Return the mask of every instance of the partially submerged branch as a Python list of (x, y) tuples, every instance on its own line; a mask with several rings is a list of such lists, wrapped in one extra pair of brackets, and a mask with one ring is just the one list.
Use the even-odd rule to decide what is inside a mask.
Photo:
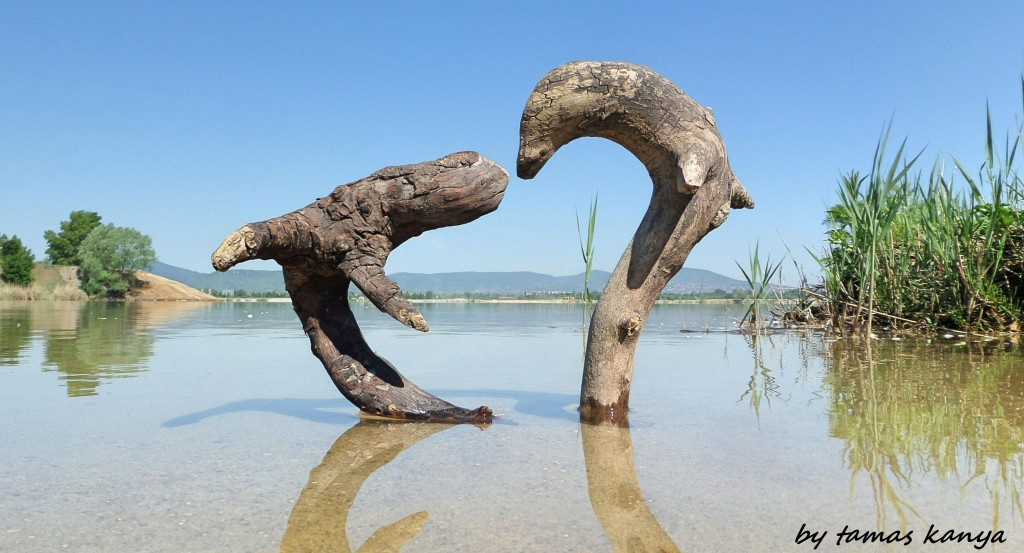
[(645, 164), (655, 186), (650, 205), (633, 238), (613, 272), (596, 307), (590, 327), (581, 394), (581, 418), (585, 421), (625, 424), (635, 350), (640, 331), (654, 303), (670, 279), (677, 274), (694, 245), (708, 233), (722, 224), (732, 208), (753, 208), (753, 200), (733, 174), (711, 110), (698, 105), (670, 81), (646, 67), (624, 63), (574, 62), (554, 69), (539, 82), (527, 102), (522, 116), (517, 174), (522, 178), (533, 178), (560, 147), (578, 137), (603, 137), (621, 144)]
[(388, 361), (376, 355), (363, 338), (348, 302), (349, 283), (354, 283), (376, 307), (407, 326), (425, 332), (429, 328), (422, 314), (404, 297), (398, 285), (384, 274), (384, 266), (391, 251), (406, 240), (429, 230), (466, 223), (498, 208), (509, 178), (504, 169), (474, 152), (459, 152), (431, 162), (385, 168), (361, 180), (336, 188), (331, 194), (293, 212), (270, 220), (246, 225), (228, 237), (212, 256), (212, 264), (219, 272), (250, 259), (273, 259), (283, 266), (286, 287), (315, 355), (320, 359), (339, 391), (364, 412), (385, 417), (450, 422), (490, 422), (493, 413), (487, 406), (471, 410), (458, 407), (425, 392), (401, 375)]

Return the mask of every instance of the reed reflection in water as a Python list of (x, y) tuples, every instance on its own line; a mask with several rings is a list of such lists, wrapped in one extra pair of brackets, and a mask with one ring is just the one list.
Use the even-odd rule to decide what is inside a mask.
[[(743, 341), (748, 348), (753, 367), (752, 373), (747, 383), (747, 389), (742, 392), (737, 402), (747, 401), (752, 412), (760, 424), (762, 405), (770, 411), (773, 401), (787, 403), (790, 399), (795, 388), (805, 385), (815, 370), (815, 366), (824, 355), (827, 349), (820, 336), (814, 333), (788, 332), (781, 334), (741, 334)], [(782, 351), (797, 349), (797, 356), (780, 355)], [(774, 360), (774, 368), (768, 364)], [(788, 375), (790, 382), (783, 381)]]
[(780, 399), (780, 387), (773, 372), (766, 364), (763, 348), (763, 343), (759, 340), (770, 340), (770, 337), (754, 335), (744, 335), (744, 339), (751, 350), (754, 368), (747, 385), (747, 390), (743, 392), (739, 401), (747, 399), (756, 418), (760, 419), (760, 414), (762, 399), (766, 401), (767, 405), (770, 407), (772, 399)]
[(831, 436), (844, 440), (844, 462), (851, 471), (851, 490), (861, 474), (869, 480), (877, 511), (878, 527), (892, 528), (891, 514), (895, 514), (900, 526), (906, 528), (911, 516), (923, 521), (932, 518), (907, 499), (916, 484), (929, 474), (959, 486), (962, 495), (980, 485), (990, 494), (993, 531), (998, 530), (1009, 509), (1009, 516), (1024, 521), (1021, 493), (1024, 488), (1024, 373), (1019, 352), (1000, 352), (999, 342), (970, 346), (956, 352), (935, 345), (890, 341), (875, 345), (840, 341), (833, 343), (826, 364), (825, 378), (832, 405), (830, 416)]

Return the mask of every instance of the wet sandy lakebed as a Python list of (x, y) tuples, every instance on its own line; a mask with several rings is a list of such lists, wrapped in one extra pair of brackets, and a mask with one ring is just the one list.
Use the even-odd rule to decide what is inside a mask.
[[(569, 304), (420, 304), (432, 330), (425, 335), (409, 330), (371, 309), (356, 308), (368, 342), (419, 386), (464, 407), (488, 405), (503, 416), (490, 427), (402, 424), (365, 420), (333, 389), (287, 303), (135, 304), (4, 302), (0, 312), (0, 551), (244, 551), (379, 550), (404, 545), (402, 551), (626, 551), (632, 548), (699, 551), (786, 551), (817, 550), (976, 550), (987, 532), (986, 550), (1019, 550), (1024, 543), (1020, 493), (1024, 482), (1024, 352), (1002, 343), (876, 341), (871, 349), (809, 333), (760, 338), (700, 330), (727, 328), (743, 314), (737, 305), (659, 305), (651, 315), (636, 356), (630, 429), (580, 426), (576, 412), (582, 361), (581, 306)], [(937, 542), (949, 531), (970, 533), (971, 542), (929, 543), (930, 527)]]

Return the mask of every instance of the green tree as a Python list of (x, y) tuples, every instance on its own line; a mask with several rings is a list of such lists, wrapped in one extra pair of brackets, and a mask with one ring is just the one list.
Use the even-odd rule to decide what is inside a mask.
[(72, 211), (68, 221), (60, 222), (60, 233), (50, 230), (44, 231), (44, 237), (48, 244), (46, 251), (47, 257), (52, 264), (74, 266), (80, 265), (79, 248), (87, 236), (96, 228), (100, 226), (102, 217), (97, 212), (83, 211)]
[(151, 238), (134, 229), (107, 224), (98, 226), (82, 241), (78, 251), (83, 290), (90, 295), (106, 295), (116, 297), (124, 296), (130, 289), (132, 276), (135, 271), (149, 267), (157, 258), (151, 244)]
[(25, 286), (30, 285), (34, 279), (32, 272), (35, 262), (34, 255), (23, 244), (16, 234), (9, 239), (4, 235), (0, 235), (0, 267), (2, 271), (0, 278), (5, 282)]

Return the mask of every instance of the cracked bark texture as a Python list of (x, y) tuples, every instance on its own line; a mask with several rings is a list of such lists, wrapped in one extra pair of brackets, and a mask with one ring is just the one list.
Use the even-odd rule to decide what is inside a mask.
[(608, 62), (573, 62), (554, 69), (538, 83), (525, 106), (521, 121), (517, 174), (523, 179), (532, 179), (561, 146), (579, 137), (603, 137), (624, 146), (646, 166), (654, 185), (650, 204), (632, 240), (614, 270), (596, 306), (589, 331), (580, 401), (581, 418), (584, 422), (626, 424), (636, 342), (654, 303), (699, 240), (724, 222), (731, 208), (753, 208), (754, 202), (733, 173), (711, 109), (700, 106), (675, 85), (649, 68), (632, 64)]
[(427, 393), (400, 374), (388, 361), (376, 354), (364, 340), (348, 302), (349, 283), (354, 283), (377, 308), (415, 330), (427, 331), (429, 327), (423, 316), (403, 295), (398, 285), (384, 274), (384, 265), (391, 251), (405, 241), (428, 230), (470, 222), (498, 208), (508, 182), (508, 174), (502, 167), (474, 152), (459, 152), (431, 162), (385, 168), (367, 177), (335, 189), (331, 194), (289, 214), (266, 221), (249, 224), (230, 235), (212, 256), (213, 267), (220, 272), (249, 259), (273, 259), (283, 267), (286, 288), (316, 357), (321, 361), (339, 391), (365, 413), (384, 417), (449, 422), (490, 422), (493, 412), (486, 406), (471, 410), (458, 407)]

